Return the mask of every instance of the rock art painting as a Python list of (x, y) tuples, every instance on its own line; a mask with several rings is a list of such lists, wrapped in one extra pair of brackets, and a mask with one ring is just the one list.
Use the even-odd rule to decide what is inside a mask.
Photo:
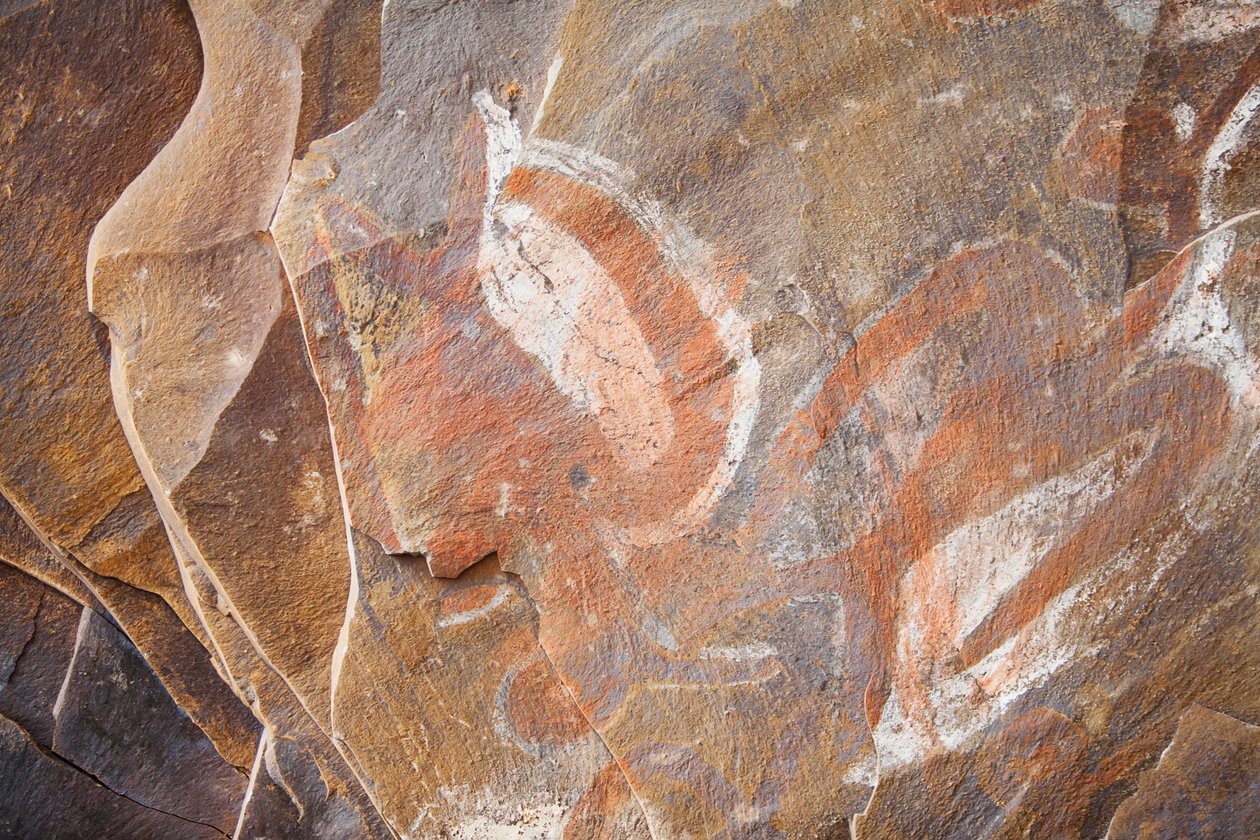
[(0, 835), (7, 837), (457, 840), (918, 840), (922, 838), (1258, 838), (1260, 822), (1260, 8), (1245, 0), (545, 0), (21, 0), (0, 4), (0, 497)]

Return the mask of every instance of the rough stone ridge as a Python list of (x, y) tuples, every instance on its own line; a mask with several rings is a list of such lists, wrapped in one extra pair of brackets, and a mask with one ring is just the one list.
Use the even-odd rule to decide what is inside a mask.
[(0, 836), (22, 838), (697, 840), (1258, 837), (1260, 815), (1260, 6), (1238, 0), (0, 0)]

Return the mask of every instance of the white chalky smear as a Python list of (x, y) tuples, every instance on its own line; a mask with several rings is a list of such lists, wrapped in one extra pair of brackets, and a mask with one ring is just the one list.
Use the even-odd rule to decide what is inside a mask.
[(495, 214), (499, 223), (482, 244), (482, 290), (489, 312), (511, 335), (517, 345), (541, 361), (560, 391), (595, 419), (628, 468), (641, 469), (654, 464), (673, 442), (673, 415), (664, 398), (663, 381), (654, 359), (616, 284), (575, 237), (534, 214), (527, 205), (501, 201)]

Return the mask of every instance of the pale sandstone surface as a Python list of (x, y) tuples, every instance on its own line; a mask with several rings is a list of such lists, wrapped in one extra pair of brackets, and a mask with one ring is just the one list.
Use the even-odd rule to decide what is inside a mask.
[(47, 0), (0, 4), (0, 191), (0, 495), (0, 776), (0, 834), (18, 836), (551, 839), (711, 838), (1254, 837), (1260, 666), (1260, 13), (1248, 0), (695, 0), (480, 2), (421, 0)]

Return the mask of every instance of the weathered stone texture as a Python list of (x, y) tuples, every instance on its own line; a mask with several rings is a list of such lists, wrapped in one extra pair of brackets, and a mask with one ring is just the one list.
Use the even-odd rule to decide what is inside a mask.
[(1260, 610), (1260, 11), (1251, 0), (460, 0), (41, 0), (0, 6), (0, 642), (0, 835), (22, 837), (601, 839), (1256, 837), (1259, 830)]

